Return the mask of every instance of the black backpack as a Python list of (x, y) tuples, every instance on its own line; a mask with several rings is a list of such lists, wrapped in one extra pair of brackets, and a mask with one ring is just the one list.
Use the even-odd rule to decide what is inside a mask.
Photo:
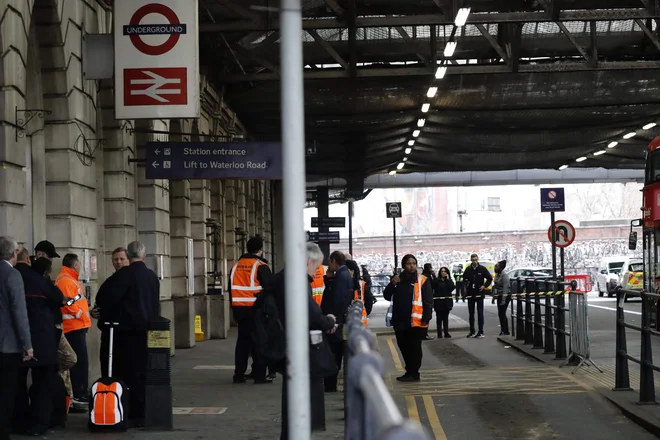
[(283, 361), (286, 357), (286, 338), (284, 328), (274, 296), (270, 293), (265, 291), (260, 299), (255, 305), (256, 349), (260, 356), (269, 364)]

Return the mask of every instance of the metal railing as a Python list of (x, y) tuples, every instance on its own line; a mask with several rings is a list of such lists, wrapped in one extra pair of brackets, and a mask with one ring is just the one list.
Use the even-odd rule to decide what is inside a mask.
[[(660, 367), (653, 363), (652, 338), (660, 336), (660, 332), (652, 327), (652, 314), (656, 301), (660, 300), (660, 295), (644, 291), (634, 290), (617, 289), (616, 336), (616, 350), (615, 383), (614, 391), (631, 391), (628, 364), (628, 360), (640, 365), (640, 375), (639, 404), (657, 404), (655, 397), (654, 371), (660, 372)], [(625, 296), (641, 298), (642, 302), (641, 306), (642, 320), (641, 326), (636, 325), (625, 322), (624, 306)], [(639, 331), (641, 338), (641, 347), (640, 358), (635, 358), (628, 353), (627, 346), (626, 329)]]
[(570, 288), (570, 283), (565, 281), (528, 278), (518, 278), (511, 281), (511, 294), (516, 301), (511, 301), (512, 334), (516, 339), (532, 345), (534, 349), (543, 349), (545, 354), (555, 354), (555, 360), (567, 360), (567, 347), (566, 338), (572, 334), (566, 330), (566, 313), (569, 309), (565, 305), (565, 294)]
[(387, 388), (383, 378), (385, 373), (382, 359), (375, 350), (375, 339), (371, 331), (365, 328), (361, 320), (363, 305), (361, 301), (356, 301), (350, 307), (347, 314), (348, 354), (344, 367), (345, 414), (345, 440), (430, 440), (430, 438), (420, 425), (404, 418)]

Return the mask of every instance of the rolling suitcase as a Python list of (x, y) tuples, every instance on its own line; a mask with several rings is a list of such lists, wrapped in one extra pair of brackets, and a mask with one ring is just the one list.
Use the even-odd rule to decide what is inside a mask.
[(126, 431), (128, 423), (128, 389), (123, 381), (117, 378), (112, 378), (114, 334), (114, 327), (118, 323), (106, 323), (109, 327), (109, 336), (108, 377), (103, 377), (96, 381), (92, 386), (90, 398), (88, 428), (93, 431), (110, 431), (119, 432)]

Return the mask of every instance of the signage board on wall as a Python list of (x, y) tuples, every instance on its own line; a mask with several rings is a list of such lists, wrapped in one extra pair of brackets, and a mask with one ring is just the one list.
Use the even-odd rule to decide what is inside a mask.
[(198, 18), (198, 0), (115, 0), (114, 5), (115, 103), (115, 119), (147, 119), (198, 118), (200, 114)]

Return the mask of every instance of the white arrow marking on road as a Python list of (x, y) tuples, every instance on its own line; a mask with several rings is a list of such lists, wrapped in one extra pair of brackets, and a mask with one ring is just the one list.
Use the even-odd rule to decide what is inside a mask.
[(154, 161), (152, 165), (155, 169), (156, 168), (159, 166), (159, 163), (155, 161)]
[(160, 151), (161, 150), (157, 149), (153, 151), (155, 152), (154, 153), (157, 155), (159, 155)]
[(168, 79), (149, 71), (144, 71), (142, 72), (153, 79), (139, 79), (131, 80), (130, 84), (134, 85), (145, 84), (150, 84), (151, 86), (143, 90), (131, 90), (131, 95), (146, 95), (160, 102), (170, 102), (160, 95), (177, 95), (181, 94), (181, 90), (169, 89), (161, 89), (162, 86), (169, 84), (178, 84), (182, 81), (178, 78)]

